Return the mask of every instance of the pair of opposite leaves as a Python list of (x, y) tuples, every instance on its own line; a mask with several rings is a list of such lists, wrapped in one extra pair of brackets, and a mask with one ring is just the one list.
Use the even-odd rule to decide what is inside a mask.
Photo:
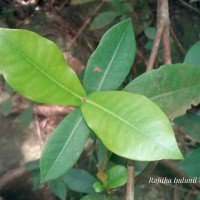
[[(89, 59), (84, 78), (83, 88), (74, 71), (66, 64), (62, 54), (55, 44), (34, 33), (23, 30), (0, 29), (0, 70), (7, 82), (20, 93), (32, 100), (43, 103), (76, 106), (80, 106), (80, 111), (79, 109), (72, 113), (66, 120), (68, 123), (71, 135), (67, 137), (67, 141), (59, 147), (59, 141), (53, 148), (58, 149), (56, 155), (52, 157), (53, 163), (51, 166), (52, 173), (55, 166), (64, 164), (66, 160), (60, 159), (65, 152), (74, 152), (79, 156), (81, 149), (76, 149), (78, 138), (81, 134), (82, 130), (86, 129), (87, 134), (83, 135), (82, 147), (90, 131), (86, 126), (82, 129), (84, 123), (83, 116), (88, 125), (99, 137), (109, 150), (119, 155), (130, 159), (141, 160), (176, 159), (182, 159), (182, 156), (177, 146), (173, 131), (168, 119), (158, 106), (145, 97), (141, 95), (133, 93), (118, 91), (99, 91), (102, 90), (116, 90), (121, 84), (127, 75), (131, 67), (135, 53), (135, 43), (130, 19), (116, 25), (107, 32), (103, 37), (98, 47)], [(49, 164), (48, 159), (51, 159), (51, 151), (46, 153), (47, 162), (44, 165), (45, 173), (49, 172)], [(98, 73), (93, 69), (97, 66), (102, 70)], [(57, 139), (62, 143), (64, 137), (64, 134)], [(86, 95), (85, 89), (90, 94)]]

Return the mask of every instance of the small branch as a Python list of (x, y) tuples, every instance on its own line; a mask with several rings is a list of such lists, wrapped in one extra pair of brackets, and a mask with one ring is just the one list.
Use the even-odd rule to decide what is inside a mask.
[[(159, 162), (160, 164), (168, 168), (169, 169), (179, 177), (182, 178), (191, 178), (189, 177), (181, 170), (175, 165), (177, 164), (175, 164), (171, 161), (165, 160), (163, 160)], [(193, 188), (194, 187), (200, 190), (200, 183), (186, 183), (189, 185)]]
[(158, 51), (158, 49), (160, 42), (161, 38), (164, 28), (164, 24), (163, 24), (159, 27), (158, 27), (155, 38), (153, 46), (149, 60), (148, 67), (147, 65), (147, 70), (148, 70), (152, 69), (156, 59)]
[(139, 58), (141, 58), (141, 61), (142, 59), (144, 63), (147, 67), (148, 63), (148, 62), (145, 57), (142, 53), (140, 49), (137, 47), (136, 49), (136, 53)]
[(128, 172), (128, 177), (126, 191), (126, 200), (134, 200), (134, 161), (130, 160), (129, 161), (127, 168)]
[(200, 14), (200, 11), (188, 3), (182, 0), (179, 0), (183, 5), (194, 11), (199, 14)]
[(153, 46), (149, 60), (148, 67), (147, 65), (147, 70), (148, 70), (152, 69), (156, 59), (157, 55), (160, 42), (165, 26), (165, 23), (163, 21), (164, 18), (162, 18), (162, 3), (161, 1), (163, 0), (158, 0), (157, 5), (157, 30), (156, 35), (155, 37)]
[(70, 46), (74, 46), (73, 45), (76, 41), (77, 39), (85, 29), (87, 26), (91, 21), (94, 15), (96, 15), (96, 14), (100, 9), (104, 3), (104, 0), (102, 1), (101, 2), (94, 11), (92, 15), (86, 19), (86, 20), (83, 25), (82, 25), (77, 33), (70, 43), (67, 49), (68, 50), (72, 47)]
[(170, 34), (174, 41), (174, 43), (177, 48), (184, 58), (186, 54), (186, 53), (180, 42), (177, 37), (173, 29), (172, 28), (171, 26), (170, 28), (169, 31), (170, 29)]
[(171, 62), (171, 52), (170, 43), (169, 34), (169, 30), (166, 26), (163, 33), (162, 41), (163, 47), (163, 62), (166, 64), (170, 64)]
[(154, 161), (156, 162), (151, 162), (139, 175), (135, 177), (135, 185), (140, 183), (142, 180), (148, 178), (146, 177), (150, 177), (149, 176), (155, 168), (157, 166), (158, 162), (159, 161)]
[(20, 167), (12, 170), (10, 170), (6, 173), (4, 174), (0, 177), (0, 188), (3, 189), (1, 188), (5, 187), (13, 181), (13, 180), (26, 175), (30, 174), (30, 170), (29, 172), (28, 169), (24, 167)]
[(163, 62), (166, 64), (170, 64), (171, 62), (171, 52), (170, 43), (169, 30), (170, 24), (169, 15), (169, 11), (168, 0), (166, 1), (161, 2), (163, 3), (162, 8), (162, 14), (163, 12), (162, 17), (166, 18), (165, 19), (165, 27), (163, 33), (162, 41), (163, 47), (162, 45), (163, 49)]

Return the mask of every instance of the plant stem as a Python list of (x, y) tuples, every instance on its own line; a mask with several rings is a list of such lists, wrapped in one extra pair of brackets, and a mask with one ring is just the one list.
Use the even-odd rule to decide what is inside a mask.
[(170, 43), (169, 40), (169, 17), (168, 4), (168, 0), (158, 0), (157, 7), (157, 30), (153, 46), (152, 51), (150, 56), (149, 61), (147, 68), (147, 70), (148, 70), (152, 69), (157, 56), (159, 44), (160, 44), (161, 37), (163, 36), (163, 40), (162, 38), (163, 44), (163, 58), (164, 63), (171, 63)]
[(134, 200), (134, 161), (130, 160), (129, 160), (127, 168), (128, 172), (127, 188), (126, 189), (126, 200)]
[(162, 45), (163, 49), (163, 62), (166, 64), (170, 64), (171, 62), (171, 52), (170, 43), (169, 30), (170, 24), (169, 15), (169, 11), (168, 0), (166, 1), (161, 2), (163, 3), (163, 7), (162, 9), (163, 15), (165, 19), (165, 27), (163, 32), (162, 41), (163, 47)]

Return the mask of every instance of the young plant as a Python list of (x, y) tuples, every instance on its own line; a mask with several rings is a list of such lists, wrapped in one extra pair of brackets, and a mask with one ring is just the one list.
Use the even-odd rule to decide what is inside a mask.
[[(95, 51), (90, 57), (86, 67), (83, 83), (82, 86), (75, 73), (66, 63), (62, 54), (58, 47), (52, 42), (32, 32), (25, 30), (0, 29), (0, 71), (8, 83), (17, 91), (31, 100), (41, 103), (54, 104), (70, 106), (77, 106), (78, 108), (67, 116), (56, 128), (44, 148), (40, 163), (41, 177), (41, 182), (50, 181), (59, 177), (66, 173), (75, 164), (83, 150), (86, 141), (91, 131), (92, 130), (109, 150), (118, 155), (131, 160), (148, 161), (167, 159), (184, 159), (177, 145), (172, 127), (168, 118), (172, 119), (177, 116), (185, 112), (189, 108), (191, 104), (197, 104), (200, 100), (200, 95), (196, 92), (200, 86), (199, 80), (200, 72), (198, 68), (185, 64), (165, 65), (156, 70), (150, 70), (134, 80), (124, 88), (124, 91), (116, 91), (121, 85), (129, 72), (133, 62), (135, 54), (135, 43), (131, 20), (128, 19), (116, 25), (106, 32)], [(108, 179), (118, 180), (118, 177), (112, 176), (111, 172), (122, 167), (116, 167), (105, 173)], [(119, 182), (114, 181), (115, 185), (106, 185), (107, 189), (117, 187), (125, 183), (123, 174), (123, 181)], [(103, 186), (110, 180), (102, 180)], [(176, 78), (175, 74), (179, 74), (180, 79)], [(94, 189), (98, 190), (98, 186)]]

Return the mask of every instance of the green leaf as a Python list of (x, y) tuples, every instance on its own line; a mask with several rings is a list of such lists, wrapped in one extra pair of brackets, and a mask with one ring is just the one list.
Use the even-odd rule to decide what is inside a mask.
[(135, 161), (134, 164), (134, 172), (135, 176), (136, 176), (142, 172), (146, 167), (147, 169), (147, 166), (152, 162), (147, 162), (141, 161), (143, 162), (139, 161)]
[(189, 65), (183, 64), (170, 64), (168, 65), (164, 65), (159, 68), (155, 70), (151, 70), (147, 72), (135, 79), (124, 88), (125, 91), (127, 91), (141, 94), (147, 97), (157, 104), (165, 113), (168, 117), (172, 119), (185, 113), (185, 111), (191, 107), (191, 105), (197, 105), (200, 101), (200, 69)]
[(33, 180), (33, 189), (34, 191), (39, 189), (41, 185), (40, 180), (40, 170), (33, 170), (35, 171), (31, 171), (31, 176)]
[(85, 102), (81, 107), (81, 110), (88, 125), (98, 136), (109, 150), (123, 157), (135, 160), (143, 160), (147, 161), (163, 159), (182, 159), (182, 156), (177, 146), (177, 145), (172, 128), (167, 118), (157, 105), (152, 102), (145, 97), (141, 95), (126, 92), (117, 91), (113, 92), (98, 92), (90, 94), (87, 98)]
[(123, 185), (127, 182), (127, 171), (125, 167), (120, 165), (117, 165), (113, 167), (107, 171), (106, 172), (108, 178), (107, 181), (107, 189), (113, 189)]
[(186, 114), (182, 116), (174, 119), (174, 123), (178, 126), (180, 126), (193, 138), (199, 142), (200, 142), (200, 134), (199, 129), (200, 131), (200, 117), (196, 115), (190, 114)]
[(200, 155), (199, 157), (200, 153), (200, 148), (196, 149), (190, 152), (186, 155), (185, 160), (179, 163), (179, 165), (180, 169), (184, 171), (188, 176), (193, 177), (200, 177)]
[(44, 149), (42, 154), (40, 163), (41, 173), (41, 180), (42, 182), (51, 180), (56, 178), (62, 175), (73, 166), (78, 159), (84, 147), (86, 141), (90, 132), (90, 131), (86, 124), (80, 111), (80, 109), (76, 109), (76, 110), (69, 114), (56, 128), (49, 139)]
[(11, 98), (8, 99), (4, 102), (3, 103), (1, 106), (0, 111), (6, 116), (10, 113), (12, 109), (13, 103)]
[(121, 15), (133, 12), (133, 7), (131, 3), (124, 2), (120, 2), (120, 6), (118, 7), (118, 11)]
[(93, 184), (93, 188), (95, 189), (95, 192), (99, 193), (105, 190), (102, 182), (99, 181)]
[(74, 5), (78, 5), (88, 3), (95, 1), (97, 0), (71, 0), (70, 4)]
[(135, 54), (135, 44), (134, 35), (132, 27), (131, 20), (126, 20), (116, 25), (106, 32), (106, 33), (101, 40), (99, 45), (95, 51), (91, 56), (88, 61), (85, 73), (84, 80), (84, 87), (87, 92), (92, 92), (102, 90), (116, 90), (122, 83), (129, 72), (133, 62)]
[(21, 114), (20, 115), (20, 124), (23, 128), (27, 128), (29, 126), (33, 119), (33, 111), (32, 107), (28, 107), (27, 109), (23, 110)]
[(186, 55), (185, 60), (184, 58), (184, 63), (193, 65), (199, 67), (200, 67), (200, 41), (199, 41), (193, 45), (189, 50)]
[(149, 42), (148, 40), (144, 47), (145, 48), (151, 50), (153, 47), (153, 40), (149, 40)]
[(144, 32), (146, 36), (147, 37), (152, 40), (154, 40), (156, 33), (156, 28), (154, 27), (145, 27), (144, 30)]
[(93, 187), (92, 187), (93, 185), (97, 180), (90, 174), (86, 171), (79, 169), (70, 169), (66, 174), (64, 177), (64, 181), (68, 188), (77, 192), (84, 193), (95, 193), (95, 191)]
[(31, 173), (31, 177), (33, 180), (33, 190), (35, 190), (39, 189), (41, 185), (40, 180), (41, 175), (40, 172), (39, 165), (39, 161), (38, 159), (36, 160), (30, 161), (25, 164), (25, 166)]
[(94, 194), (89, 194), (80, 199), (83, 200), (107, 200), (106, 196), (102, 195)]
[(85, 95), (85, 92), (80, 83), (75, 73), (66, 63), (62, 53), (56, 45), (52, 42), (32, 32), (24, 30), (4, 29), (0, 28), (0, 70), (6, 80), (15, 90), (32, 100), (42, 103), (66, 105), (71, 105), (76, 106), (82, 104), (82, 99)]
[(195, 199), (196, 200), (200, 200), (200, 195), (197, 195)]
[(38, 170), (39, 170), (39, 160), (37, 160), (39, 159), (27, 162), (25, 166), (27, 166), (25, 167), (31, 171)]
[(110, 24), (118, 15), (119, 17), (119, 13), (118, 13), (114, 11), (105, 11), (107, 12), (103, 12), (97, 15), (93, 20), (91, 24), (91, 30), (99, 29), (105, 27), (105, 26)]
[(65, 184), (63, 181), (63, 180), (58, 179), (50, 182), (48, 183), (50, 184), (48, 184), (52, 193), (60, 199), (62, 200), (66, 200), (67, 194), (67, 192)]

